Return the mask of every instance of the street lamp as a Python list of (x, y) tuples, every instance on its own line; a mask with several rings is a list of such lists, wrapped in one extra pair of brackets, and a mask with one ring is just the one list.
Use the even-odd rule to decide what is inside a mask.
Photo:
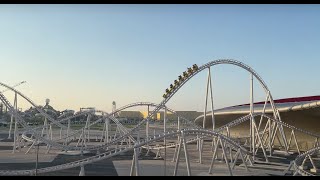
[(37, 145), (36, 158), (36, 163), (35, 172), (35, 176), (37, 176), (38, 163), (38, 159), (39, 147), (40, 143), (38, 142), (37, 141)]
[[(11, 87), (13, 88), (25, 83), (27, 82), (25, 81), (23, 81), (19, 83)], [(9, 90), (9, 89), (10, 88), (6, 89), (0, 92), (3, 93)]]

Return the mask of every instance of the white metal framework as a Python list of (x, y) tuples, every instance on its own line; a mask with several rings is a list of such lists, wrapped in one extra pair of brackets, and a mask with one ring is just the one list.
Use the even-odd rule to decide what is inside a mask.
[[(158, 104), (143, 102), (135, 103), (116, 109), (115, 104), (111, 113), (93, 109), (81, 112), (68, 117), (57, 119), (53, 118), (26, 96), (14, 88), (0, 82), (0, 85), (13, 92), (15, 96), (13, 106), (0, 91), (0, 99), (12, 116), (9, 133), (9, 139), (12, 129), (12, 124), (15, 123), (14, 131), (13, 152), (20, 151), (23, 147), (27, 147), (26, 153), (36, 149), (36, 145), (40, 143), (46, 143), (47, 154), (52, 148), (67, 151), (78, 151), (82, 154), (86, 151), (95, 151), (97, 155), (74, 162), (39, 169), (23, 170), (0, 171), (0, 175), (31, 175), (62, 170), (77, 167), (81, 168), (79, 175), (85, 175), (85, 165), (122, 154), (126, 152), (133, 151), (132, 163), (130, 175), (141, 175), (139, 161), (142, 149), (146, 149), (148, 154), (152, 149), (157, 151), (157, 157), (164, 157), (164, 176), (166, 173), (167, 149), (174, 147), (175, 151), (172, 160), (175, 164), (173, 175), (177, 175), (183, 150), (188, 174), (192, 175), (191, 171), (190, 158), (188, 144), (196, 142), (199, 155), (199, 163), (203, 163), (202, 154), (206, 140), (211, 140), (212, 157), (208, 172), (212, 173), (217, 156), (221, 152), (221, 157), (228, 169), (229, 174), (233, 176), (233, 170), (238, 160), (242, 161), (247, 170), (249, 165), (254, 165), (259, 150), (263, 151), (263, 156), (266, 162), (276, 146), (282, 148), (287, 152), (293, 150), (290, 142), (294, 140), (296, 151), (300, 154), (287, 170), (294, 168), (295, 174), (311, 175), (302, 169), (307, 158), (314, 164), (311, 156), (319, 150), (318, 140), (320, 136), (289, 125), (281, 121), (280, 115), (273, 101), (271, 93), (263, 80), (253, 69), (239, 61), (224, 59), (210, 62), (199, 67), (195, 64), (185, 72), (167, 89), (162, 101)], [(217, 129), (215, 125), (214, 108), (213, 87), (211, 76), (212, 67), (221, 64), (229, 64), (237, 66), (249, 72), (250, 88), (250, 113)], [(203, 124), (200, 128), (193, 121), (179, 115), (173, 110), (166, 106), (167, 102), (178, 92), (180, 88), (197, 74), (208, 69), (208, 76), (206, 82), (205, 107), (203, 117)], [(147, 106), (147, 117), (131, 128), (127, 128), (116, 116), (120, 111), (137, 106)], [(28, 125), (18, 110), (18, 98), (22, 98), (31, 104), (44, 118), (44, 123), (36, 128)], [(262, 113), (254, 113), (254, 92), (253, 85), (254, 77), (265, 91), (266, 99)], [(302, 154), (297, 143), (296, 132), (303, 133), (316, 139), (315, 148)], [(250, 122), (248, 137), (242, 137), (247, 141), (243, 142), (231, 136), (232, 128), (247, 121)], [(86, 115), (86, 124), (77, 130), (71, 128), (71, 119)], [(151, 124), (153, 118), (160, 110), (164, 110), (164, 119), (160, 127), (160, 131)], [(211, 107), (212, 128), (205, 129), (208, 104), (208, 99)], [(102, 122), (102, 130), (95, 136), (91, 127)], [(168, 111), (177, 116), (176, 122), (169, 122), (167, 115)], [(267, 103), (271, 104), (273, 116), (266, 115), (265, 110)], [(58, 127), (61, 131), (58, 137), (54, 136), (53, 129)], [(286, 135), (286, 130), (290, 131), (290, 139)], [(71, 144), (75, 139), (76, 145)], [(96, 136), (96, 141), (91, 139)], [(315, 164), (313, 169), (317, 170)]]

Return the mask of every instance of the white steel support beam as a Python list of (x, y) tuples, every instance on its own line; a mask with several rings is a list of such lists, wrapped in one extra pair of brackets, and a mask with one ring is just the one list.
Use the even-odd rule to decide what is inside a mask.
[[(269, 162), (268, 158), (266, 154), (265, 148), (264, 147), (263, 142), (258, 131), (255, 121), (253, 121), (253, 126), (255, 131), (257, 131), (257, 136), (259, 141), (264, 155), (267, 163), (268, 162)], [(258, 143), (257, 149), (258, 151), (259, 145)], [(255, 151), (254, 156), (256, 153)]]
[(88, 114), (87, 119), (86, 125), (87, 133), (87, 137), (88, 141), (86, 142), (90, 142), (90, 124), (91, 114)]
[(18, 126), (18, 122), (15, 120), (14, 136), (13, 149), (13, 153), (15, 153), (16, 145), (18, 139), (17, 130)]
[(62, 137), (62, 126), (60, 129), (60, 140)]
[[(14, 118), (15, 123), (14, 134), (14, 142), (13, 149), (13, 153), (15, 153), (16, 146), (18, 139), (18, 133), (17, 135), (18, 128), (18, 124), (16, 118)], [(14, 107), (15, 111), (19, 112), (18, 111), (17, 102), (17, 93), (15, 93), (14, 103)]]
[[(149, 139), (149, 119), (147, 119), (146, 126), (146, 139)], [(150, 109), (149, 108), (149, 104), (147, 107), (147, 116), (149, 116)]]
[(109, 141), (109, 136), (110, 122), (109, 118), (106, 118), (105, 123), (106, 129), (105, 127), (106, 131), (105, 134), (106, 132), (105, 137), (105, 143), (108, 143)]
[(210, 67), (208, 68), (209, 70), (209, 79), (210, 79), (209, 81), (210, 85), (210, 89), (211, 103), (211, 107), (212, 121), (212, 128), (214, 132), (215, 128), (215, 121), (214, 112), (214, 108), (213, 93), (212, 85), (211, 72)]
[[(175, 161), (177, 154), (178, 148), (180, 148), (180, 146), (176, 146), (175, 151), (174, 153), (172, 162), (176, 162)], [(177, 130), (180, 131), (181, 130), (180, 123), (180, 117), (178, 116)], [(177, 140), (177, 142), (180, 142), (180, 138), (181, 140), (180, 135), (178, 135)]]
[(233, 176), (233, 174), (229, 163), (228, 160), (225, 148), (224, 144), (220, 138), (220, 145), (221, 145), (224, 158), (229, 171), (230, 175)]
[(80, 171), (79, 176), (85, 176), (85, 172), (84, 165), (81, 165), (81, 167)]
[[(8, 139), (11, 139), (12, 125), (14, 120), (14, 116), (12, 115), (11, 114), (11, 119), (10, 123), (9, 134)], [(17, 93), (15, 92), (14, 101), (14, 105), (16, 111), (17, 109)]]
[(133, 176), (134, 175), (135, 165), (135, 154), (133, 154), (132, 162), (131, 165), (130, 176)]
[[(138, 158), (139, 152), (139, 148), (134, 148), (135, 163), (136, 176), (139, 176), (140, 174), (140, 170), (139, 163), (138, 160), (139, 162)], [(137, 145), (136, 143), (135, 147)]]
[(183, 142), (182, 138), (180, 138), (178, 148), (177, 156), (175, 161), (176, 161), (174, 172), (173, 176), (176, 176), (177, 174), (179, 163), (180, 159), (180, 155), (182, 146), (182, 142)]
[[(14, 136), (13, 149), (13, 153), (15, 153), (16, 145), (18, 139), (17, 135), (18, 136), (17, 134), (18, 126), (16, 118), (14, 118), (15, 125), (14, 130)], [(15, 93), (14, 102), (14, 107), (15, 111), (18, 111), (17, 104), (17, 93)], [(9, 136), (11, 133), (12, 132), (9, 132)], [(11, 117), (13, 120), (13, 115)]]
[[(251, 117), (250, 122), (250, 132), (251, 140), (250, 144), (251, 142), (250, 148), (251, 146), (250, 150), (252, 147), (252, 152), (255, 153), (255, 132), (253, 126), (254, 116), (253, 118), (254, 109), (253, 105), (254, 101), (253, 86), (253, 75), (254, 74), (250, 73), (250, 113)], [(255, 158), (255, 154), (253, 154), (253, 158)], [(259, 133), (258, 131), (257, 133)]]
[(188, 176), (191, 176), (191, 171), (189, 158), (187, 146), (187, 142), (186, 141), (184, 132), (182, 131), (181, 137), (182, 136), (181, 138), (183, 139), (183, 144), (184, 148), (185, 156), (187, 167)]
[(207, 108), (208, 94), (209, 90), (210, 76), (210, 68), (207, 69), (209, 69), (207, 79), (206, 88), (205, 103), (204, 113), (203, 122), (203, 129), (205, 129), (206, 120)]
[[(163, 141), (164, 145), (164, 176), (166, 176), (166, 137), (164, 137), (164, 143)], [(167, 109), (165, 105), (164, 110), (164, 134), (166, 134), (166, 130), (167, 116)]]
[(218, 148), (218, 143), (220, 139), (219, 137), (216, 143), (213, 144), (215, 144), (212, 158), (211, 164), (209, 170), (209, 172), (207, 173), (212, 174), (212, 172), (213, 166), (215, 161)]
[[(266, 106), (269, 98), (269, 94), (267, 94), (263, 109), (262, 113), (263, 114), (265, 114)], [(259, 131), (262, 123), (263, 117), (263, 116), (264, 115), (261, 115), (260, 121), (259, 122), (258, 129)]]

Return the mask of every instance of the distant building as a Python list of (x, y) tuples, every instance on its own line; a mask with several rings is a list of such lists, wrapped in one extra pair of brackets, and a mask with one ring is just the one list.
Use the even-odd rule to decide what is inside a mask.
[(80, 112), (88, 111), (95, 110), (95, 108), (93, 107), (88, 107), (86, 108), (80, 108)]
[(142, 120), (143, 120), (143, 114), (139, 111), (122, 111), (118, 113), (118, 116), (120, 116), (115, 118), (117, 118), (121, 121), (120, 122), (127, 124), (137, 123)]
[[(179, 116), (180, 116), (193, 121), (194, 120), (199, 116), (202, 114), (203, 114), (203, 112), (191, 111), (175, 111), (177, 115), (176, 114), (175, 116), (175, 114), (171, 114), (173, 113), (167, 111), (167, 112), (166, 116), (167, 120), (172, 121), (177, 121), (178, 119), (177, 114)], [(163, 121), (164, 117), (164, 111), (160, 111), (159, 113), (158, 111), (156, 118), (154, 119), (159, 120)]]
[[(148, 116), (148, 112), (146, 111), (121, 111), (119, 114), (119, 118), (127, 118), (127, 121), (131, 121), (129, 122), (136, 121), (134, 122), (142, 120)], [(177, 114), (192, 121), (193, 121), (199, 116), (204, 113), (200, 112), (194, 111), (176, 111)], [(164, 117), (164, 111), (161, 111), (157, 113), (152, 117), (151, 116), (151, 120), (154, 120), (163, 121)], [(167, 120), (172, 121), (177, 121), (177, 119), (178, 119), (176, 115), (171, 113), (167, 111)]]
[[(160, 113), (155, 114), (153, 117), (150, 118), (153, 120), (160, 120)], [(147, 111), (143, 111), (141, 112), (143, 116), (143, 118), (146, 118), (148, 116), (148, 112)], [(150, 113), (150, 112), (149, 111), (149, 113)]]
[(67, 110), (62, 111), (59, 117), (57, 118), (62, 118), (70, 116), (73, 116), (75, 112), (74, 110), (70, 110), (66, 109)]
[(186, 118), (193, 121), (199, 116), (202, 114), (203, 114), (203, 112), (193, 111), (176, 111), (176, 112), (178, 115)]

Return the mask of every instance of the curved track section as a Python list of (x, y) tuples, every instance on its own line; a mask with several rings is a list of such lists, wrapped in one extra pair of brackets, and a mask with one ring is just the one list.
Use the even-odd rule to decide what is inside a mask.
[[(317, 146), (307, 151), (302, 154), (298, 155), (295, 160), (291, 163), (291, 167), (292, 165), (294, 169), (294, 176), (298, 174), (302, 175), (303, 176), (315, 176), (315, 172), (319, 171), (319, 162), (315, 164), (315, 160), (313, 156), (318, 154), (320, 150), (320, 146)], [(309, 171), (306, 170), (305, 165), (307, 161), (311, 161), (310, 162), (312, 166), (312, 169)], [(292, 167), (288, 168), (291, 169)], [(319, 161), (318, 159), (317, 161)], [(312, 171), (314, 172), (311, 172)]]

